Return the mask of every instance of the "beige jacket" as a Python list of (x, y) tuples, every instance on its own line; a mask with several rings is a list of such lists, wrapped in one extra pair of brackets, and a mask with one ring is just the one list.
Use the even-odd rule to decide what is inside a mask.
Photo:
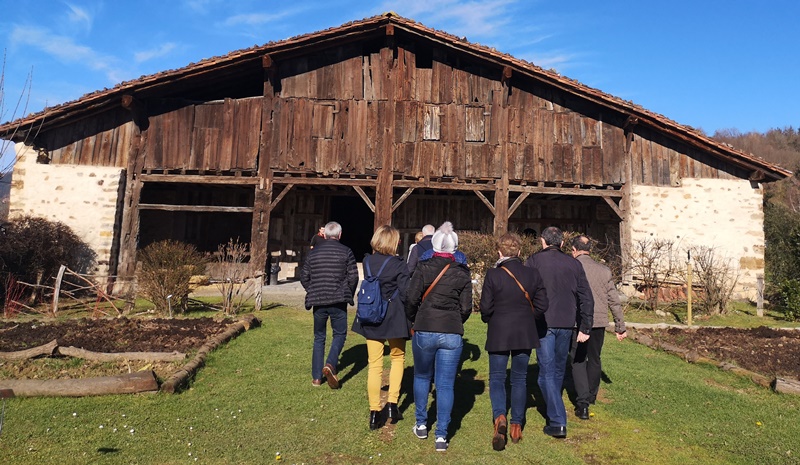
[(622, 333), (626, 331), (621, 304), (619, 298), (619, 293), (615, 285), (610, 269), (606, 266), (599, 263), (586, 254), (583, 254), (576, 257), (583, 267), (593, 295), (594, 301), (594, 309), (593, 328), (597, 328), (606, 327), (609, 322), (608, 310), (611, 310), (615, 324), (615, 333)]

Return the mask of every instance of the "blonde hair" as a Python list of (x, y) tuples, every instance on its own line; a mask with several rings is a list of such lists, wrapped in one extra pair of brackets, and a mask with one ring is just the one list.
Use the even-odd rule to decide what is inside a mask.
[(394, 227), (387, 225), (382, 225), (376, 229), (370, 242), (373, 252), (390, 256), (395, 255), (400, 239), (399, 231)]
[(420, 231), (416, 233), (415, 238), (415, 243), (417, 243), (425, 236), (423, 232), (421, 231)]
[(521, 237), (514, 233), (507, 233), (498, 238), (497, 245), (499, 252), (505, 257), (517, 257), (521, 248)]

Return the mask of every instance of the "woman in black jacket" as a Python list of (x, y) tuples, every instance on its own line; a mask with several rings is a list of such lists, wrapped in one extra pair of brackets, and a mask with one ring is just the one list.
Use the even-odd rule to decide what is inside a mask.
[[(401, 417), (397, 406), (404, 367), (406, 340), (410, 338), (411, 323), (406, 317), (401, 297), (405, 296), (409, 278), (405, 261), (395, 255), (399, 244), (400, 236), (398, 230), (388, 225), (383, 225), (376, 230), (370, 243), (374, 254), (365, 256), (363, 263), (365, 271), (368, 266), (372, 275), (378, 277), (382, 298), (389, 302), (385, 317), (380, 323), (370, 324), (360, 321), (357, 316), (351, 329), (366, 338), (368, 361), (368, 372), (367, 387), (370, 410), (370, 430), (380, 428), (387, 419), (392, 423), (396, 423)], [(382, 382), (384, 345), (388, 340), (391, 362), (388, 397), (383, 413), (380, 403), (380, 394)]]
[(432, 378), (436, 387), (437, 420), (435, 446), (436, 451), (447, 451), (447, 435), (454, 399), (454, 383), (463, 345), (464, 322), (468, 319), (472, 309), (472, 286), (470, 273), (466, 264), (457, 262), (454, 253), (459, 241), (450, 222), (445, 222), (434, 234), (431, 240), (434, 252), (433, 257), (418, 264), (411, 278), (406, 299), (406, 314), (414, 324), (412, 347), (414, 359), (414, 392), (416, 411), (416, 422), (413, 432), (420, 439), (427, 439), (427, 404)]
[(513, 444), (521, 439), (521, 426), (524, 421), (527, 396), (526, 376), (532, 349), (539, 346), (536, 320), (542, 317), (548, 306), (548, 300), (541, 276), (536, 269), (525, 267), (519, 257), (521, 241), (517, 234), (507, 233), (498, 239), (499, 259), (494, 268), (487, 271), (481, 293), (480, 308), (482, 321), (488, 323), (487, 339), (485, 348), (489, 355), (489, 383), (494, 425), (492, 444), (494, 449), (499, 451), (505, 448), (508, 425), (506, 415), (506, 372), (509, 356), (511, 359), (511, 429), (510, 434)]

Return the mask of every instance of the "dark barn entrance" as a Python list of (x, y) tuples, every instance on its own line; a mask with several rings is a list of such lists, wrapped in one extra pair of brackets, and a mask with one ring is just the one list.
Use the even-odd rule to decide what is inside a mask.
[(357, 261), (361, 262), (365, 254), (371, 253), (370, 241), (374, 230), (374, 214), (362, 199), (357, 196), (331, 196), (330, 201), (330, 214), (329, 221), (335, 221), (341, 224), (343, 230), (341, 243), (351, 248)]

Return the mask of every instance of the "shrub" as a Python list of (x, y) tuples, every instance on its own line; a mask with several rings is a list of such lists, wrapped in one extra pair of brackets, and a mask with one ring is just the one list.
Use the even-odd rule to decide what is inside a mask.
[(716, 314), (725, 313), (738, 279), (736, 271), (731, 265), (730, 260), (719, 256), (712, 247), (700, 247), (690, 248), (695, 270), (695, 276), (699, 285), (703, 288), (702, 292), (698, 293), (699, 307), (704, 311), (710, 314)]
[[(0, 226), (0, 279), (0, 287), (7, 281), (7, 275), (13, 275), (16, 281), (39, 285), (53, 279), (62, 264), (78, 273), (86, 273), (94, 269), (97, 254), (64, 223), (37, 217), (23, 216)], [(33, 296), (34, 304), (41, 296), (41, 292), (35, 292)], [(2, 289), (0, 300), (5, 298), (6, 290)]]
[(182, 313), (186, 310), (188, 302), (188, 296), (191, 290), (190, 279), (194, 275), (200, 274), (204, 271), (205, 263), (201, 254), (191, 245), (171, 240), (165, 240), (150, 244), (140, 252), (141, 269), (138, 274), (138, 289), (142, 296), (154, 304), (156, 312), (164, 314), (175, 309)]
[(244, 264), (249, 255), (249, 243), (239, 243), (238, 239), (230, 239), (227, 244), (218, 245), (216, 260), (219, 265), (220, 281), (216, 285), (222, 295), (222, 310), (225, 315), (235, 315), (243, 306), (245, 301), (255, 296), (254, 282), (246, 280), (247, 274)]
[(787, 279), (780, 284), (778, 308), (783, 313), (787, 320), (792, 321), (800, 320), (800, 279)]

